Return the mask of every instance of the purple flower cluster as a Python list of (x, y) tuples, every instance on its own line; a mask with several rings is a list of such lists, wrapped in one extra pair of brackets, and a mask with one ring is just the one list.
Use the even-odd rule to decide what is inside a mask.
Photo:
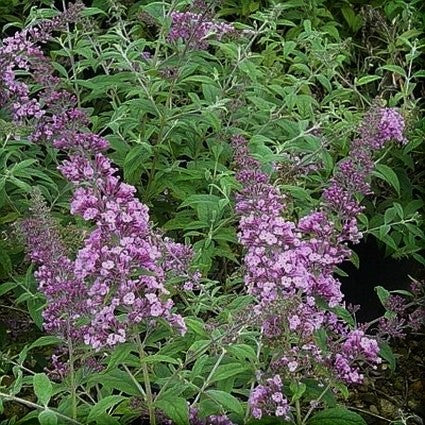
[(52, 72), (52, 67), (40, 48), (39, 43), (45, 43), (50, 37), (52, 32), (55, 30), (63, 29), (67, 23), (76, 21), (83, 7), (82, 1), (76, 1), (65, 12), (49, 21), (45, 21), (38, 25), (18, 32), (13, 36), (4, 39), (0, 49), (0, 105), (4, 104), (10, 99), (14, 98), (16, 100), (10, 103), (14, 119), (19, 120), (26, 118), (40, 118), (44, 113), (40, 104), (34, 99), (30, 98), (30, 93), (29, 86), (16, 78), (16, 69), (31, 73), (34, 81), (42, 85), (53, 84), (57, 84), (58, 79), (53, 77)]
[(335, 358), (335, 368), (340, 378), (349, 383), (361, 383), (364, 377), (360, 372), (358, 368), (353, 368), (352, 363), (359, 360), (363, 360), (370, 363), (379, 363), (377, 361), (379, 350), (378, 343), (374, 340), (365, 336), (364, 332), (360, 330), (355, 330), (350, 333), (345, 341), (340, 348), (340, 352), (336, 353)]
[(407, 143), (407, 139), (404, 137), (405, 123), (403, 118), (399, 112), (391, 108), (374, 108), (368, 115), (361, 129), (361, 137), (369, 144), (372, 149), (381, 149), (388, 141), (396, 141), (399, 143), (403, 144)]
[(168, 37), (169, 42), (175, 42), (181, 39), (189, 47), (196, 49), (207, 49), (209, 45), (208, 39), (213, 35), (216, 40), (221, 40), (224, 35), (234, 32), (234, 28), (233, 25), (213, 20), (209, 20), (205, 13), (204, 14), (200, 14), (189, 12), (172, 12), (171, 15), (172, 22)]
[[(32, 130), (31, 139), (38, 142), (47, 142), (69, 154), (58, 169), (75, 187), (71, 205), (71, 213), (93, 223), (93, 228), (73, 261), (69, 258), (46, 217), (36, 212), (26, 224), (26, 235), (30, 257), (40, 266), (36, 274), (40, 289), (47, 298), (47, 306), (44, 312), (44, 325), (47, 331), (83, 341), (95, 349), (113, 346), (126, 340), (130, 329), (143, 320), (163, 318), (184, 332), (185, 326), (182, 317), (171, 312), (173, 303), (165, 286), (167, 277), (186, 274), (192, 255), (191, 249), (162, 237), (158, 232), (153, 230), (149, 220), (148, 208), (137, 199), (135, 188), (122, 182), (111, 162), (104, 153), (108, 146), (108, 141), (86, 129), (90, 121), (83, 111), (77, 108), (75, 97), (58, 88), (58, 79), (54, 77), (49, 63), (37, 44), (39, 31), (32, 28), (5, 40), (0, 50), (0, 61), (6, 71), (0, 72), (0, 82), (6, 89), (6, 95), (2, 100), (3, 104), (13, 105), (12, 114), (18, 124), (24, 119)], [(26, 81), (18, 78), (17, 71), (24, 68), (29, 72), (37, 71), (37, 83), (42, 83), (42, 89), (30, 98), (30, 87)], [(51, 28), (47, 23), (43, 28)]]
[(388, 313), (381, 318), (378, 324), (378, 333), (381, 338), (405, 338), (409, 332), (417, 332), (425, 325), (425, 288), (423, 283), (413, 279), (408, 297), (404, 296), (391, 294), (386, 301), (384, 305)]
[[(334, 275), (336, 266), (349, 257), (350, 253), (346, 242), (357, 242), (362, 237), (357, 227), (357, 217), (362, 209), (355, 196), (357, 193), (366, 194), (370, 192), (367, 180), (373, 168), (373, 152), (390, 140), (404, 141), (399, 131), (403, 130), (404, 124), (400, 115), (393, 111), (374, 109), (365, 119), (360, 131), (360, 137), (353, 142), (349, 156), (339, 163), (328, 188), (324, 191), (322, 208), (300, 219), (297, 223), (284, 219), (285, 208), (284, 198), (261, 169), (261, 164), (250, 155), (246, 139), (236, 135), (232, 139), (238, 171), (236, 176), (242, 187), (236, 198), (236, 211), (240, 215), (239, 240), (246, 250), (244, 261), (245, 267), (245, 282), (249, 293), (255, 295), (258, 301), (257, 312), (262, 325), (262, 333), (268, 339), (281, 340), (286, 352), (275, 359), (274, 364), (284, 376), (291, 376), (298, 370), (300, 352), (312, 364), (321, 364), (333, 371), (333, 375), (349, 383), (360, 383), (362, 379), (358, 362), (380, 363), (379, 350), (376, 341), (364, 335), (361, 331), (351, 328), (334, 312), (336, 307), (345, 307), (339, 281)], [(261, 407), (271, 395), (261, 384), (254, 391), (250, 399), (251, 410), (256, 417), (261, 416)], [(326, 342), (330, 350), (325, 352), (317, 342), (316, 334), (321, 328), (326, 330)], [(313, 376), (316, 372), (313, 367), (309, 369)], [(304, 372), (304, 376), (310, 372), (308, 367)]]
[(281, 378), (278, 374), (271, 378), (267, 379), (265, 385), (258, 385), (251, 393), (249, 399), (249, 403), (253, 417), (257, 419), (261, 419), (263, 415), (275, 416), (280, 417), (288, 418), (289, 408), (289, 403), (283, 392), (283, 386)]
[(32, 198), (31, 216), (21, 223), (22, 234), (27, 246), (31, 247), (28, 254), (33, 262), (40, 265), (35, 274), (39, 284), (39, 289), (45, 296), (47, 300), (47, 305), (43, 312), (44, 326), (48, 332), (67, 335), (74, 338), (78, 336), (78, 330), (71, 324), (81, 319), (87, 311), (85, 304), (88, 296), (87, 288), (74, 274), (72, 261), (68, 257), (66, 249), (62, 243), (55, 223), (50, 216), (49, 211), (38, 191), (34, 191)]
[(391, 141), (406, 143), (403, 133), (405, 126), (403, 117), (395, 110), (388, 108), (381, 108), (373, 107), (366, 115), (360, 127), (359, 136), (351, 143), (349, 155), (339, 163), (327, 189), (323, 193), (324, 208), (329, 213), (336, 214), (340, 221), (341, 226), (340, 233), (337, 237), (339, 244), (348, 241), (355, 243), (359, 241), (362, 236), (357, 227), (357, 217), (363, 208), (355, 197), (355, 194), (367, 195), (371, 193), (368, 179), (374, 167), (373, 158), (374, 153)]
[[(246, 249), (245, 260), (245, 281), (249, 291), (259, 299), (260, 308), (282, 298), (292, 298), (300, 291), (309, 297), (304, 306), (314, 303), (313, 296), (320, 296), (326, 299), (332, 307), (342, 300), (342, 296), (339, 289), (339, 284), (331, 275), (335, 265), (344, 259), (347, 249), (341, 250), (331, 241), (336, 227), (328, 220), (324, 212), (316, 212), (302, 219), (298, 225), (283, 218), (284, 208), (284, 199), (277, 189), (269, 183), (267, 175), (261, 171), (259, 163), (249, 155), (246, 140), (239, 136), (235, 136), (232, 141), (236, 151), (235, 158), (239, 168), (237, 179), (244, 185), (237, 196), (236, 210), (241, 217), (239, 239)], [(309, 317), (311, 312), (306, 311), (306, 317)]]

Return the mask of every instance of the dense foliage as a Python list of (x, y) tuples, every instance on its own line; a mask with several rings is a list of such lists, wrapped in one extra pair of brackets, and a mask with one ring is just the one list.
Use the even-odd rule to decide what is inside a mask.
[[(0, 3), (4, 35), (0, 51), (0, 365), (0, 411), (4, 424), (106, 424), (137, 423), (191, 425), (284, 423), (300, 425), (364, 424), (368, 416), (360, 416), (347, 401), (359, 384), (372, 385), (376, 376), (394, 373), (398, 363), (391, 347), (399, 341), (421, 335), (425, 311), (421, 269), (425, 265), (424, 206), (425, 121), (423, 100), (425, 8), (421, 1), (380, 0), (368, 3), (318, 0), (168, 1), (93, 0), (68, 2), (14, 0)], [(410, 283), (401, 282), (399, 291), (377, 286), (375, 292), (386, 312), (368, 324), (358, 320), (357, 310), (343, 294), (340, 279), (347, 261), (361, 267), (355, 246), (363, 239), (376, 239), (384, 256), (411, 259)], [(401, 411), (387, 420), (400, 424), (414, 424), (415, 412)], [(381, 282), (364, 282), (365, 288)]]

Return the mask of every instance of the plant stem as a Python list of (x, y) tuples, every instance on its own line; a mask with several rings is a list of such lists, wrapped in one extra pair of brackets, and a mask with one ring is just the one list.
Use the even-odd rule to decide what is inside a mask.
[[(74, 360), (73, 346), (72, 343), (70, 336), (68, 339), (69, 362), (69, 372), (70, 382), (71, 402), (71, 406), (72, 418), (75, 419), (77, 418), (77, 397), (75, 381)], [(69, 336), (69, 332), (68, 330), (68, 334)]]
[(139, 335), (136, 335), (136, 340), (139, 351), (139, 359), (140, 357), (142, 371), (146, 395), (146, 402), (149, 414), (150, 422), (148, 422), (152, 425), (156, 425), (155, 409), (154, 409), (152, 392), (151, 387), (148, 368), (146, 362), (144, 361), (145, 355), (144, 349)]
[(212, 378), (217, 369), (221, 362), (226, 352), (227, 351), (223, 348), (222, 347), (222, 351), (208, 376), (201, 388), (192, 404), (196, 404), (199, 399), (201, 395), (209, 385)]
[(217, 343), (220, 340), (236, 330), (240, 325), (236, 325), (229, 329), (218, 337), (211, 339), (208, 344), (195, 351), (191, 355), (187, 356), (186, 360), (179, 366), (176, 369), (163, 386), (155, 397), (157, 398), (168, 388), (172, 381), (178, 374), (182, 370), (191, 362), (195, 360), (198, 356), (198, 355), (202, 354), (205, 349), (213, 344)]
[[(316, 401), (316, 402), (320, 402), (323, 397), (328, 391), (330, 387), (330, 384), (328, 384), (323, 391), (319, 396)], [(315, 407), (311, 406), (304, 418), (302, 422), (304, 424), (305, 424), (307, 420), (313, 411)]]
[(140, 384), (135, 377), (131, 372), (126, 365), (123, 365), (124, 370), (125, 370), (134, 383), (137, 387), (142, 395), (146, 398), (146, 393), (142, 386)]
[(298, 400), (297, 399), (295, 403), (296, 413), (296, 421), (297, 425), (302, 425), (303, 423), (301, 411), (300, 401)]
[(146, 390), (146, 397), (147, 401), (150, 420), (150, 424), (155, 425), (156, 423), (155, 413), (153, 403), (153, 398), (150, 383), (149, 373), (147, 368), (147, 364), (146, 363), (142, 363), (142, 367), (144, 382)]
[(1, 392), (0, 393), (0, 397), (5, 399), (19, 403), (31, 408), (45, 411), (46, 410), (51, 410), (58, 417), (77, 425), (82, 425), (80, 422), (58, 412), (48, 408), (21, 398)]
[[(401, 220), (397, 222), (392, 223), (388, 224), (392, 227), (396, 225), (403, 225), (407, 223), (415, 221), (415, 219), (416, 218), (412, 217), (406, 220)], [(368, 234), (379, 229), (382, 225), (381, 226), (377, 226), (370, 229), (368, 229), (363, 233), (367, 233)]]
[[(154, 68), (156, 68), (158, 64), (158, 58), (161, 46), (161, 43), (164, 42), (166, 33), (168, 29), (167, 26), (163, 25), (162, 24), (161, 28), (157, 41), (154, 52), (153, 60), (152, 60)], [(177, 0), (174, 0), (171, 4), (167, 14), (163, 13), (165, 18), (169, 18), (176, 7), (178, 2)]]
[(0, 304), (0, 309), (3, 308), (12, 310), (17, 311), (21, 313), (28, 314), (28, 312), (22, 309), (14, 307), (15, 306), (11, 306)]
[[(256, 359), (257, 363), (256, 367), (259, 364), (260, 360), (261, 351), (262, 347), (262, 334), (260, 334), (259, 339), (259, 341), (257, 342), (257, 346)], [(248, 402), (247, 405), (245, 416), (245, 423), (248, 419), (250, 414), (250, 406)], [(256, 380), (253, 380), (252, 384), (251, 382), (250, 392), (251, 394), (255, 386)]]
[[(67, 33), (66, 42), (67, 40), (68, 48), (64, 44), (60, 42), (61, 46), (68, 55), (70, 61), (73, 79), (74, 81), (74, 89), (77, 99), (77, 103), (80, 108), (81, 102), (80, 90), (78, 85), (77, 80), (78, 75), (74, 58), (72, 51), (73, 45), (72, 47), (72, 42), (70, 37), (71, 33), (70, 28), (68, 22), (66, 25)], [(63, 13), (66, 9), (65, 0), (62, 0)]]

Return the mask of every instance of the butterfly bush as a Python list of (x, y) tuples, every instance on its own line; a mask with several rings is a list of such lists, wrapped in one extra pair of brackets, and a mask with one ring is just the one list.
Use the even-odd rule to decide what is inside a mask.
[[(22, 224), (30, 257), (39, 267), (36, 273), (40, 291), (46, 296), (47, 304), (43, 314), (45, 330), (82, 342), (97, 350), (103, 347), (111, 347), (127, 340), (132, 327), (145, 320), (163, 318), (184, 333), (185, 327), (182, 316), (172, 313), (173, 302), (165, 285), (168, 277), (186, 275), (193, 252), (190, 248), (163, 237), (150, 223), (148, 207), (137, 199), (135, 188), (123, 182), (105, 152), (108, 148), (108, 140), (88, 130), (89, 118), (77, 105), (76, 97), (61, 89), (48, 59), (42, 52), (40, 44), (48, 40), (53, 30), (61, 28), (65, 22), (73, 22), (82, 8), (79, 2), (59, 18), (38, 27), (22, 31), (4, 40), (0, 52), (0, 82), (2, 90), (1, 106), (9, 107), (15, 124), (31, 128), (30, 140), (37, 143), (49, 143), (67, 155), (58, 169), (72, 183), (74, 190), (71, 202), (71, 213), (90, 223), (90, 232), (74, 258), (66, 252), (44, 206), (37, 201), (32, 216)], [(31, 95), (31, 80), (42, 87), (35, 95)], [(18, 77), (23, 69), (29, 78)]]
[(360, 329), (353, 328), (338, 315), (345, 306), (339, 280), (334, 275), (336, 267), (350, 256), (349, 242), (356, 243), (362, 236), (357, 227), (357, 216), (363, 210), (356, 196), (371, 193), (368, 179), (373, 168), (373, 154), (391, 140), (403, 143), (404, 120), (397, 111), (386, 108), (373, 108), (366, 116), (359, 130), (359, 137), (352, 142), (349, 155), (338, 164), (335, 172), (324, 192), (320, 208), (295, 222), (285, 218), (285, 197), (270, 181), (270, 177), (261, 170), (261, 164), (250, 155), (246, 139), (239, 135), (232, 137), (232, 144), (235, 150), (235, 161), (238, 168), (237, 178), (242, 187), (237, 196), (236, 210), (240, 217), (239, 240), (246, 250), (244, 261), (245, 271), (245, 282), (248, 292), (257, 298), (256, 312), (261, 323), (263, 337), (278, 349), (269, 366), (274, 376), (252, 390), (249, 402), (254, 418), (260, 418), (264, 415), (289, 416), (289, 402), (281, 390), (281, 377), (298, 380), (311, 376), (327, 376), (350, 384), (363, 382), (360, 363), (367, 363), (373, 366), (380, 363), (378, 341), (369, 337)]
[[(29, 129), (29, 141), (48, 144), (61, 152), (59, 170), (74, 188), (69, 211), (87, 222), (87, 235), (82, 246), (76, 253), (68, 251), (40, 193), (34, 192), (30, 217), (21, 224), (31, 260), (38, 266), (35, 276), (47, 302), (43, 314), (45, 331), (99, 350), (125, 342), (139, 323), (163, 319), (183, 333), (186, 327), (181, 316), (173, 313), (173, 302), (165, 284), (172, 277), (184, 277), (183, 289), (191, 290), (201, 276), (189, 272), (193, 249), (163, 236), (151, 223), (147, 206), (136, 197), (136, 188), (121, 181), (118, 170), (106, 154), (110, 144), (105, 138), (90, 131), (90, 120), (74, 95), (62, 89), (48, 57), (44, 55), (42, 45), (50, 39), (52, 33), (77, 20), (84, 5), (78, 1), (60, 16), (19, 32), (3, 41), (0, 51), (0, 106), (8, 109), (16, 125)], [(238, 240), (245, 247), (244, 278), (247, 291), (256, 298), (255, 315), (261, 327), (261, 339), (273, 350), (267, 374), (259, 372), (257, 386), (252, 389), (248, 402), (252, 416), (258, 419), (266, 415), (289, 418), (292, 412), (286, 383), (299, 383), (309, 377), (319, 378), (321, 384), (343, 382), (349, 384), (361, 383), (364, 377), (361, 369), (366, 365), (374, 367), (381, 362), (377, 340), (366, 333), (366, 327), (348, 323), (340, 281), (335, 276), (336, 267), (351, 256), (349, 246), (363, 238), (356, 221), (363, 208), (358, 200), (371, 192), (369, 179), (374, 167), (373, 154), (392, 141), (405, 144), (403, 118), (395, 109), (374, 107), (366, 116), (351, 144), (348, 156), (340, 161), (322, 196), (320, 207), (296, 221), (288, 217), (285, 197), (261, 168), (261, 163), (250, 154), (247, 140), (238, 134), (232, 138), (241, 189), (237, 195), (236, 210), (240, 217)], [(207, 49), (211, 35), (218, 40), (235, 30), (232, 25), (212, 20), (206, 13), (172, 12), (168, 41), (182, 40), (190, 48)], [(403, 299), (393, 295), (388, 301), (389, 311), (419, 322), (419, 314), (408, 309)], [(202, 419), (195, 408), (190, 408), (190, 424), (230, 424), (231, 420), (225, 415), (210, 415)], [(390, 319), (380, 322), (380, 335), (402, 333), (403, 323), (396, 329)], [(67, 373), (67, 365), (57, 353), (52, 359), (55, 370), (61, 377)]]

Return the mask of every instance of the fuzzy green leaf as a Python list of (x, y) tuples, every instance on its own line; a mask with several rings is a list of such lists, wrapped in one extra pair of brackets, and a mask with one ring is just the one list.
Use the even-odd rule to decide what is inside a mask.
[(122, 400), (126, 399), (126, 397), (117, 395), (112, 395), (106, 397), (102, 399), (93, 406), (87, 418), (88, 422), (95, 420), (101, 415), (105, 413), (107, 410), (121, 402)]
[(169, 394), (166, 395), (168, 396), (159, 400), (155, 403), (157, 407), (161, 410), (177, 425), (189, 425), (189, 408), (188, 404), (184, 398), (178, 397), (173, 397)]
[(51, 398), (53, 392), (53, 388), (52, 384), (49, 379), (45, 373), (38, 373), (33, 376), (33, 383), (34, 391), (37, 397), (39, 403), (44, 406), (47, 406)]
[(44, 410), (38, 415), (38, 419), (40, 423), (40, 425), (55, 425), (59, 422), (58, 421), (56, 414), (51, 410)]
[(307, 425), (367, 425), (364, 419), (360, 415), (349, 410), (341, 407), (337, 407), (328, 409), (321, 411), (317, 413), (312, 417), (308, 420)]
[(231, 411), (241, 416), (243, 415), (244, 411), (242, 406), (238, 399), (232, 395), (224, 391), (214, 390), (209, 390), (205, 392), (205, 394), (227, 410)]

